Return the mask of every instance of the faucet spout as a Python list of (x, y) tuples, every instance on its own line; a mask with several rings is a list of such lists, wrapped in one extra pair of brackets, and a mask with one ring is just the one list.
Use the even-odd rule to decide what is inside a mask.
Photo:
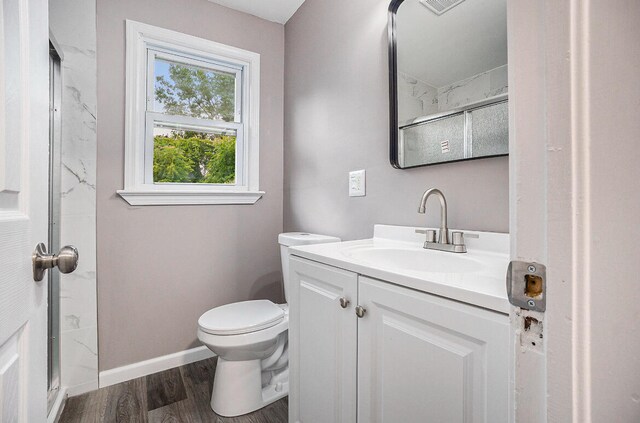
[(434, 195), (439, 198), (441, 208), (439, 237), (438, 242), (442, 244), (448, 244), (449, 240), (447, 222), (447, 205), (445, 197), (443, 193), (439, 189), (433, 188), (424, 192), (419, 207), (418, 212), (425, 215), (426, 209), (426, 202), (430, 196)]

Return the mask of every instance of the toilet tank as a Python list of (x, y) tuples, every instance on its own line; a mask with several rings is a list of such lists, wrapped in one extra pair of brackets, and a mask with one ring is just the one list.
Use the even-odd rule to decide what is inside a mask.
[(278, 240), (280, 247), (283, 278), (285, 298), (288, 304), (289, 278), (289, 247), (316, 244), (336, 242), (341, 242), (340, 238), (330, 236), (306, 233), (302, 232), (290, 232), (280, 234)]

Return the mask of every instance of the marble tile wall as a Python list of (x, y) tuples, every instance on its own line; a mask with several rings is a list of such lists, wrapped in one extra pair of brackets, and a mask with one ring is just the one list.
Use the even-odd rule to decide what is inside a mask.
[(508, 87), (507, 65), (502, 66), (443, 87), (439, 87), (437, 97), (438, 110), (441, 112), (453, 109), (471, 103), (502, 94), (507, 93)]
[(398, 119), (401, 124), (407, 123), (417, 117), (433, 114), (438, 112), (438, 89), (426, 83), (405, 73), (400, 72), (398, 76)]
[(78, 267), (74, 273), (60, 276), (60, 303), (61, 385), (66, 387), (70, 396), (98, 388), (97, 304), (96, 299), (96, 164), (96, 20), (95, 1), (50, 0), (50, 23), (51, 31), (62, 51), (62, 133), (61, 210), (60, 239), (61, 245), (72, 244), (78, 247), (80, 258)]
[(457, 82), (441, 87), (436, 88), (410, 75), (400, 72), (398, 76), (398, 115), (400, 124), (407, 123), (417, 117), (429, 115), (454, 109), (464, 105), (508, 92), (507, 65), (502, 66)]

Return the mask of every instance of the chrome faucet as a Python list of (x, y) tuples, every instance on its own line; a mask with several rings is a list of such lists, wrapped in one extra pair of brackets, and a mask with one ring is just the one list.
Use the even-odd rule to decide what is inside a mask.
[[(424, 230), (420, 229), (416, 229), (416, 233), (422, 233), (426, 234), (426, 239), (423, 248), (449, 252), (462, 253), (466, 253), (466, 247), (464, 241), (464, 233), (460, 231), (456, 231), (452, 232), (452, 243), (449, 242), (449, 231), (447, 225), (447, 203), (444, 195), (439, 189), (433, 188), (424, 192), (419, 207), (418, 212), (422, 214), (426, 213), (426, 202), (431, 195), (437, 196), (440, 202), (440, 227), (437, 243), (436, 240), (436, 231), (431, 229)], [(478, 234), (468, 234), (468, 237), (474, 238), (478, 238)]]

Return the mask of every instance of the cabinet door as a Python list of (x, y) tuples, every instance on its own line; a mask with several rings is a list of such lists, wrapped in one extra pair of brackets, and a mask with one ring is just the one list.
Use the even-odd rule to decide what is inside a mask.
[(367, 278), (359, 277), (359, 302), (367, 311), (358, 323), (358, 421), (363, 422), (431, 422), (436, 423), (477, 422), (496, 423), (507, 422), (509, 401), (509, 318), (505, 315)]
[[(356, 396), (357, 318), (354, 312), (357, 293), (357, 274), (292, 256), (290, 263), (290, 330), (289, 334), (290, 356), (289, 422), (318, 423), (330, 423), (335, 422), (354, 423), (356, 419)], [(340, 303), (340, 298), (348, 299), (350, 303), (344, 309)]]

